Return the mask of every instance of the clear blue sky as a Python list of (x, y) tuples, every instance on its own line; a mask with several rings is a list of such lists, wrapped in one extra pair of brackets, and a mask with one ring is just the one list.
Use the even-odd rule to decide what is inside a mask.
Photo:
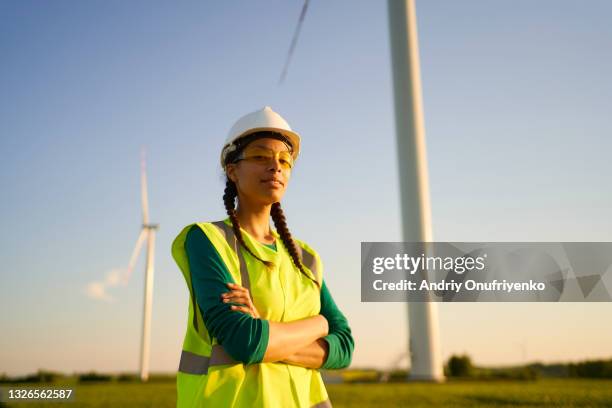
[[(360, 241), (400, 241), (399, 206), (386, 1), (312, 1), (285, 84), (277, 84), (301, 8), (302, 1), (250, 2), (1, 1), (0, 5), (0, 189), (1, 252), (0, 265), (0, 373), (17, 374), (44, 368), (66, 371), (136, 371), (138, 363), (143, 289), (143, 261), (139, 263), (128, 285), (108, 289), (115, 302), (92, 300), (83, 291), (90, 282), (103, 280), (109, 271), (126, 266), (140, 227), (139, 150), (147, 146), (151, 218), (161, 225), (157, 240), (151, 370), (176, 371), (186, 322), (187, 288), (170, 254), (171, 241), (189, 222), (223, 219), (221, 172), (217, 156), (230, 125), (240, 116), (268, 104), (284, 116), (303, 137), (302, 153), (284, 202), (291, 231), (321, 252), (330, 291), (351, 322), (357, 343), (353, 366), (387, 367), (407, 348), (406, 304), (360, 303)], [(612, 3), (608, 1), (417, 1), (434, 236), (437, 241), (612, 241), (611, 142), (612, 68)], [(478, 364), (508, 364), (534, 360), (559, 361), (612, 356), (611, 304), (440, 304), (441, 345), (444, 358), (455, 352), (468, 352)]]

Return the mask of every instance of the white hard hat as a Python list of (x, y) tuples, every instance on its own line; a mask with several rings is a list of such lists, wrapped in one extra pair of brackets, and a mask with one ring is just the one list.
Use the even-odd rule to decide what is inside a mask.
[(236, 121), (230, 130), (228, 136), (221, 152), (221, 166), (224, 167), (226, 155), (236, 149), (236, 141), (241, 138), (250, 134), (261, 131), (274, 131), (279, 133), (286, 137), (291, 144), (293, 157), (295, 161), (298, 156), (300, 148), (300, 137), (279, 114), (273, 111), (268, 105), (263, 108), (245, 115)]

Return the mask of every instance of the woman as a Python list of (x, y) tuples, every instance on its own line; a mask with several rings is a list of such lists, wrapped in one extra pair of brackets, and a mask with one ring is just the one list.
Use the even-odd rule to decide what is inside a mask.
[[(300, 138), (281, 116), (266, 106), (239, 119), (230, 131), (228, 139), (221, 152), (221, 163), (227, 176), (223, 201), (229, 218), (213, 223), (194, 223), (184, 228), (173, 243), (172, 253), (184, 276), (190, 292), (189, 318), (177, 378), (178, 406), (244, 407), (331, 407), (330, 402), (318, 368), (332, 369), (347, 367), (351, 362), (354, 343), (347, 320), (336, 306), (322, 276), (323, 269), (318, 253), (302, 241), (292, 238), (280, 205), (289, 181), (293, 165), (299, 154)], [(270, 216), (274, 222), (277, 231), (270, 228)]]

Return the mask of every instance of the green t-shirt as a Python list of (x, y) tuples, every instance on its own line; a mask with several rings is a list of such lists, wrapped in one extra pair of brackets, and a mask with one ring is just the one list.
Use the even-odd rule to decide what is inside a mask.
[[(220, 300), (222, 294), (230, 291), (226, 283), (235, 283), (225, 264), (209, 239), (199, 227), (193, 226), (187, 234), (185, 245), (191, 272), (193, 289), (207, 329), (211, 336), (216, 338), (228, 354), (236, 360), (246, 364), (259, 363), (263, 358), (269, 341), (269, 321), (262, 319), (256, 319), (244, 313), (230, 310), (231, 303), (224, 303)], [(321, 292), (321, 313), (328, 320), (329, 334), (323, 338), (329, 343), (328, 357), (321, 368), (330, 369), (344, 368), (350, 365), (355, 344), (346, 318), (337, 307), (324, 281), (323, 280)], [(267, 245), (276, 251), (276, 243)]]

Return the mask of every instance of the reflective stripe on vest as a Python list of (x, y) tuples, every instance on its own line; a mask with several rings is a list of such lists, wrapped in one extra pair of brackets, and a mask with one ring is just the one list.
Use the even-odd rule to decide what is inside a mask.
[(299, 257), (302, 263), (312, 271), (317, 282), (319, 281), (319, 273), (317, 263), (315, 258), (312, 254), (307, 251), (304, 251), (300, 245), (294, 244), (297, 249)]
[(210, 223), (214, 225), (219, 229), (226, 240), (230, 246), (238, 256), (239, 260), (240, 268), (240, 273), (243, 287), (250, 289), (250, 281), (247, 266), (245, 261), (241, 250), (239, 250), (237, 237), (236, 237), (232, 228), (228, 225), (222, 221), (218, 221)]
[(207, 374), (209, 366), (225, 364), (234, 364), (236, 363), (231, 356), (229, 356), (221, 345), (216, 344), (212, 346), (211, 356), (209, 357), (196, 354), (188, 351), (182, 350), (178, 371), (189, 374), (202, 375)]

